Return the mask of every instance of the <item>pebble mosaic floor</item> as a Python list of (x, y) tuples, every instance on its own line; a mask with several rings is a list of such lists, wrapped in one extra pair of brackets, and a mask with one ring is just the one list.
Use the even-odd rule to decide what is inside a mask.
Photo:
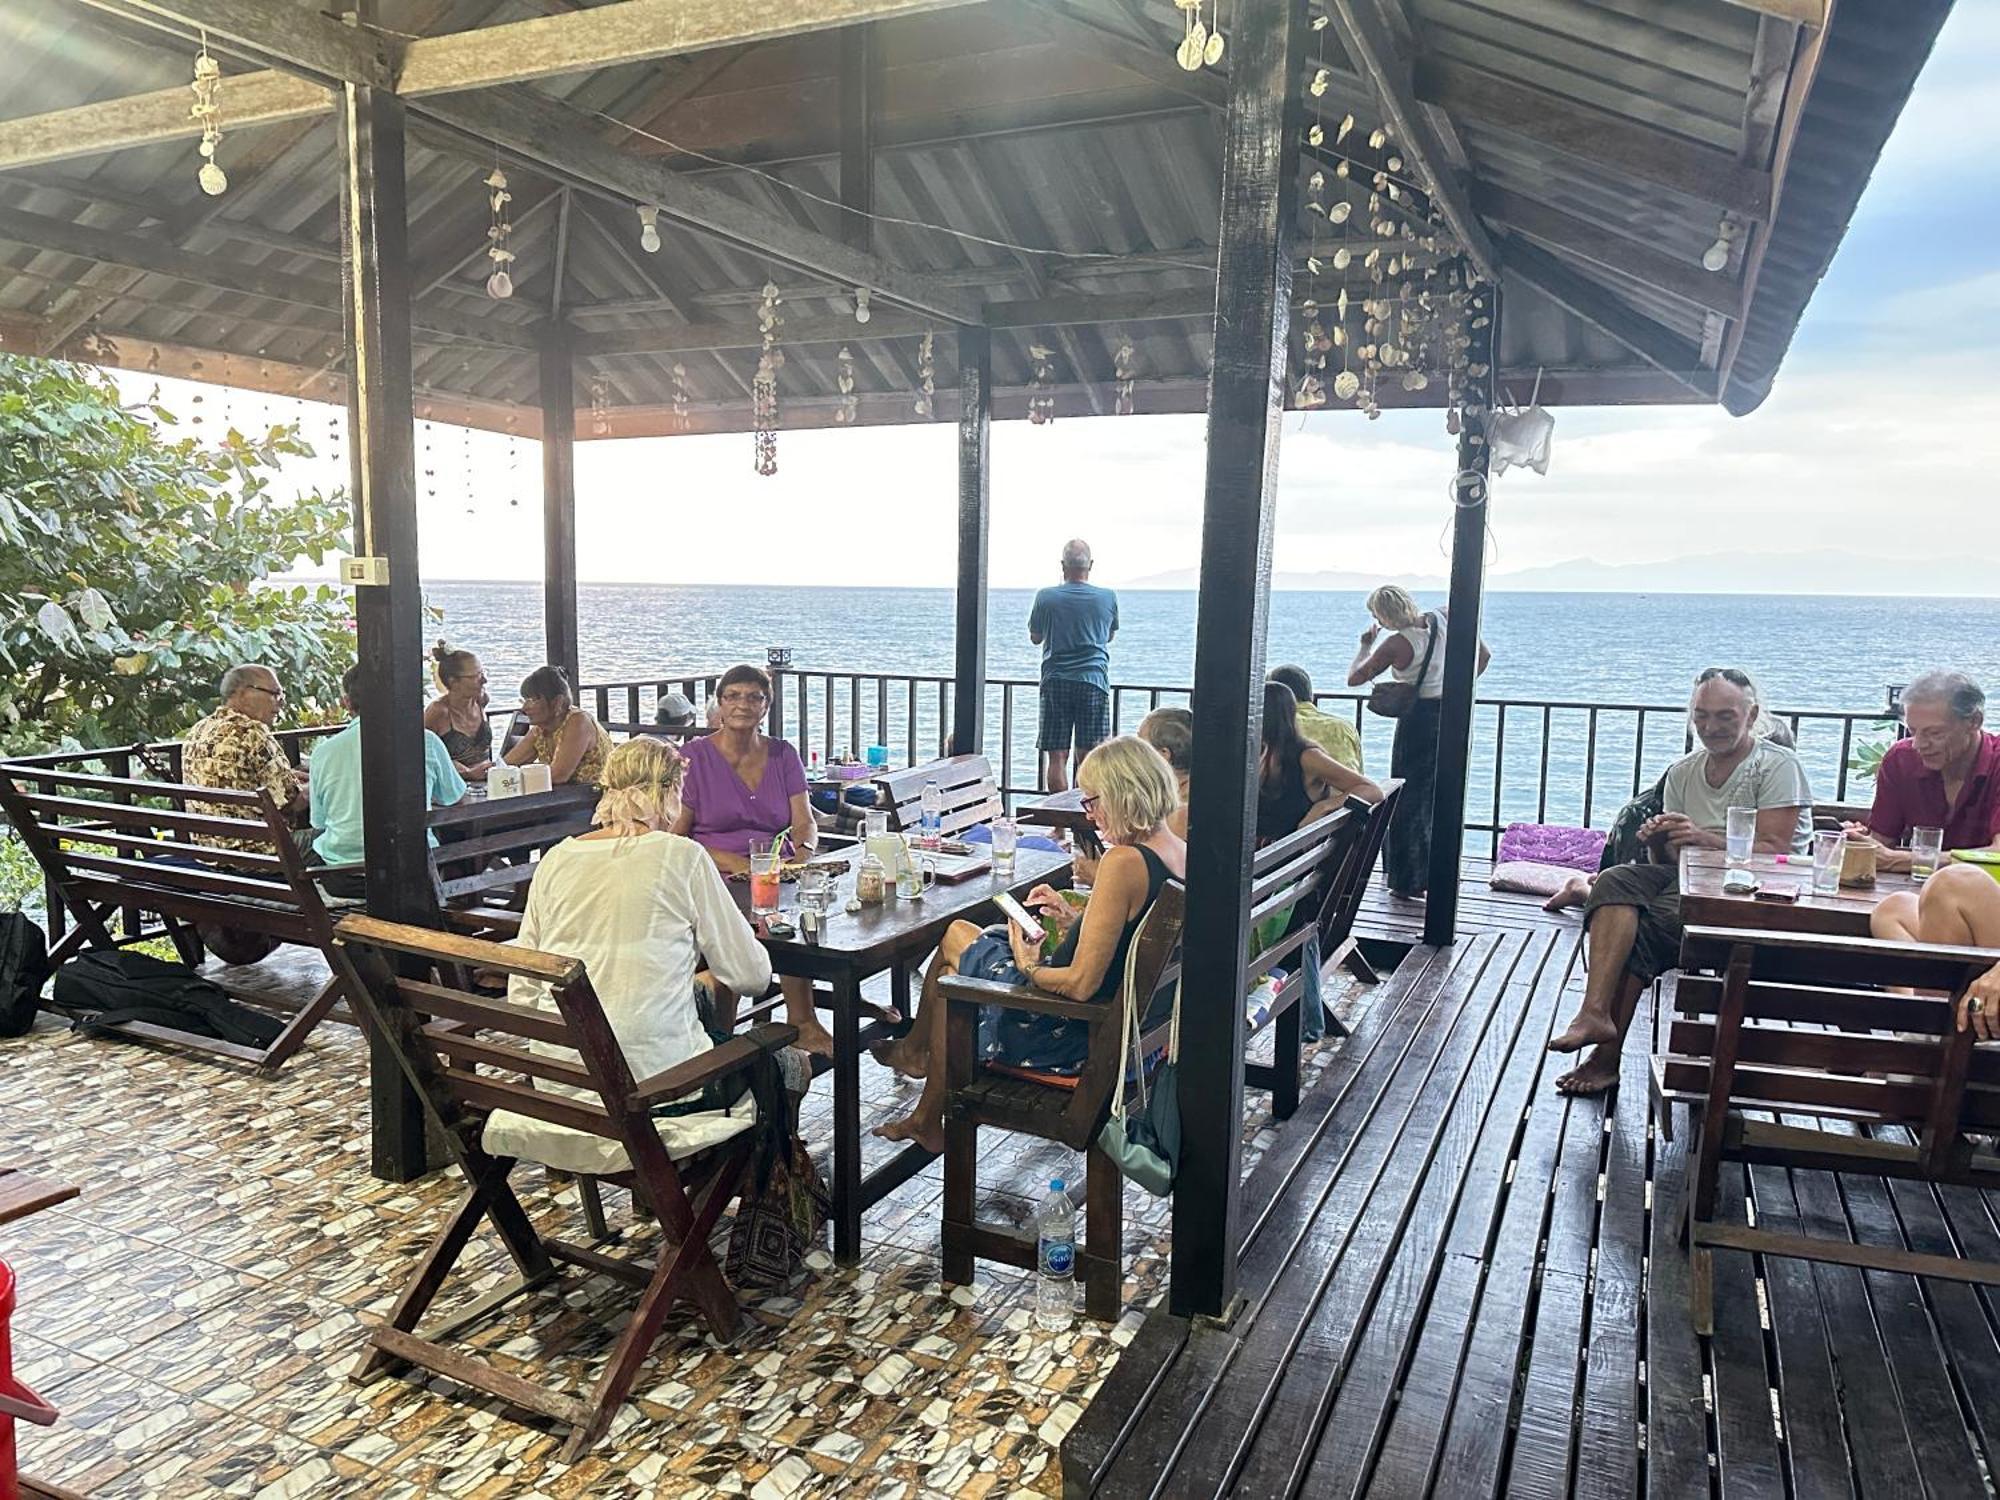
[[(0, 1043), (0, 1161), (83, 1188), (75, 1201), (0, 1229), (0, 1252), (20, 1277), (12, 1352), (17, 1375), (62, 1409), (55, 1428), (18, 1427), (23, 1471), (103, 1500), (126, 1496), (649, 1497), (740, 1495), (779, 1500), (827, 1495), (888, 1500), (1060, 1493), (1057, 1447), (1164, 1286), (1167, 1205), (1127, 1189), (1127, 1314), (1110, 1329), (1082, 1319), (1062, 1337), (1035, 1331), (1029, 1278), (982, 1262), (975, 1287), (941, 1286), (937, 1248), (942, 1176), (936, 1163), (869, 1212), (859, 1267), (821, 1265), (784, 1295), (745, 1293), (743, 1326), (729, 1346), (701, 1334), (685, 1307), (673, 1314), (608, 1436), (572, 1466), (559, 1462), (560, 1430), (441, 1378), (387, 1375), (361, 1387), (346, 1380), (367, 1325), (382, 1314), (461, 1187), (452, 1170), (399, 1186), (368, 1176), (365, 1051), (352, 1029), (325, 1024), (276, 1081), (142, 1046), (76, 1036), (47, 1016), (29, 1037)], [(631, 1304), (630, 1288), (569, 1274), (560, 1296), (523, 1297), (469, 1334), (479, 1354), (535, 1379), (559, 1372), (579, 1385), (598, 1368)], [(1062, 1149), (990, 1132), (981, 1162), (986, 1215), (1026, 1221), (1041, 1185), (1082, 1165)], [(530, 1212), (581, 1230), (575, 1190), (525, 1166), (514, 1177)], [(489, 1232), (432, 1315), (494, 1287), (512, 1267)], [(866, 1064), (864, 1127), (908, 1111), (917, 1088)], [(828, 1082), (808, 1096), (803, 1130), (816, 1155), (828, 1140)], [(1251, 1094), (1245, 1121), (1250, 1157), (1271, 1138), (1266, 1098)], [(640, 1238), (623, 1193), (606, 1190), (613, 1221)], [(1365, 1002), (1365, 989), (1342, 986), (1337, 1008)], [(1308, 1063), (1309, 1077), (1337, 1043), (1327, 1042)]]

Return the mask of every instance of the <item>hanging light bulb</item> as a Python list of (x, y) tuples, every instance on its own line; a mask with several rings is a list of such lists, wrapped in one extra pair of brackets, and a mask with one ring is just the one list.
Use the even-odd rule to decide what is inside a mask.
[(870, 291), (865, 288), (857, 288), (854, 297), (854, 315), (856, 323), (867, 324), (872, 316), (870, 305)]
[(657, 253), (662, 245), (656, 222), (660, 211), (656, 206), (640, 205), (637, 210), (642, 226), (640, 237), (641, 249), (648, 253)]

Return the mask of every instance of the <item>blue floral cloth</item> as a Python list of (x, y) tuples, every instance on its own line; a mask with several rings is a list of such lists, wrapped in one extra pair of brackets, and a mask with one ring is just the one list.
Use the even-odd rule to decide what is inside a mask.
[[(1082, 1022), (989, 1004), (981, 1006), (977, 1046), (979, 1060), (1051, 1073), (1072, 1074), (1080, 1072), (1089, 1051), (1089, 1027)], [(1008, 985), (1025, 985), (1029, 981), (1015, 962), (1005, 926), (989, 928), (964, 949), (956, 970), (960, 975)]]

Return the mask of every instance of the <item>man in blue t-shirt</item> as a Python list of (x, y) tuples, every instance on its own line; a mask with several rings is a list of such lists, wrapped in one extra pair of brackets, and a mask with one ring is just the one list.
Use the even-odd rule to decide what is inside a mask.
[(1073, 538), (1061, 549), (1062, 584), (1038, 591), (1028, 621), (1030, 641), (1043, 649), (1038, 745), (1043, 758), (1043, 785), (1049, 792), (1066, 790), (1070, 784), (1069, 756), (1073, 745), (1079, 763), (1084, 754), (1109, 735), (1110, 688), (1108, 674), (1108, 646), (1118, 627), (1117, 601), (1113, 591), (1087, 582), (1094, 562), (1087, 542)]

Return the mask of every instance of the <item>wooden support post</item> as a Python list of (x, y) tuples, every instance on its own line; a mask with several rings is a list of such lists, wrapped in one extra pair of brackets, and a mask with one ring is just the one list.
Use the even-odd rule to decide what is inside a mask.
[[(427, 796), (421, 722), (424, 650), (417, 521), (403, 104), (388, 91), (348, 83), (339, 98), (343, 287), (356, 554), (387, 563), (387, 583), (356, 588), (367, 891), (371, 913), (393, 921), (427, 922), (433, 901), (426, 832)], [(383, 1037), (371, 1044), (372, 1171), (388, 1181), (409, 1181), (428, 1169), (422, 1108)]]
[[(983, 745), (988, 601), (988, 549), (990, 526), (990, 332), (982, 327), (961, 327), (957, 333), (961, 410), (958, 432), (958, 556), (952, 749), (955, 754), (978, 753)], [(999, 780), (1006, 785), (1006, 768), (1001, 767)]]
[(1239, 1190), (1245, 1033), (1242, 997), (1250, 930), (1249, 915), (1271, 547), (1281, 423), (1284, 409), (1298, 158), (1303, 112), (1299, 78), (1308, 28), (1303, 0), (1242, 0), (1235, 17), (1223, 151), (1217, 315), (1211, 380), (1193, 695), (1199, 725), (1192, 770), (1180, 1062), (1184, 1150), (1173, 1202), (1171, 1309), (1181, 1315), (1223, 1315), (1235, 1296), (1241, 1229)]
[(1470, 380), (1463, 399), (1453, 494), (1456, 500), (1443, 683), (1433, 797), (1431, 857), (1424, 934), (1426, 944), (1448, 944), (1455, 941), (1483, 594), (1484, 558), (1488, 512), (1490, 450), (1486, 433), (1493, 383), (1492, 372), (1500, 312), (1498, 292), (1490, 283), (1474, 282), (1467, 300), (1470, 364), (1490, 373)]
[(579, 686), (580, 657), (576, 556), (574, 458), (575, 422), (573, 366), (567, 328), (559, 324), (550, 327), (540, 354), (540, 399), (542, 407), (545, 650), (547, 663), (561, 667), (573, 690)]

